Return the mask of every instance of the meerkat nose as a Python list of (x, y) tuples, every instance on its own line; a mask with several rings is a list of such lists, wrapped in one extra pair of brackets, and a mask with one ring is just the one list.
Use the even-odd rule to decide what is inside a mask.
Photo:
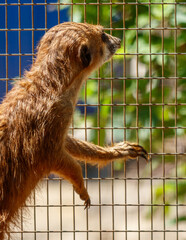
[(116, 37), (112, 36), (111, 41), (112, 44), (115, 49), (119, 49), (121, 46), (121, 39), (120, 39)]
[(122, 47), (121, 46), (121, 39), (115, 37), (115, 42), (118, 48)]
[(118, 38), (118, 43), (120, 49), (121, 46), (121, 39)]

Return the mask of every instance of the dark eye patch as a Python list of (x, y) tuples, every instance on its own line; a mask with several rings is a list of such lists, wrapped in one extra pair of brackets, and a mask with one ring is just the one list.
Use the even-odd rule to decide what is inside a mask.
[(103, 42), (107, 42), (109, 39), (107, 35), (103, 32), (101, 36)]
[(91, 61), (91, 54), (89, 49), (87, 45), (83, 45), (81, 48), (80, 56), (82, 63), (84, 67), (88, 67)]

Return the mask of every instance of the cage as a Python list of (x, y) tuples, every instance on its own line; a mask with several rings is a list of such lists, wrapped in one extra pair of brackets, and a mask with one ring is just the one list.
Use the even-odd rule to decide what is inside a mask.
[(186, 213), (185, 195), (186, 179), (186, 170), (184, 162), (186, 153), (185, 121), (186, 109), (186, 55), (186, 1), (164, 0), (68, 0), (0, 0), (0, 91), (1, 99), (11, 89), (13, 82), (21, 78), (25, 70), (29, 69), (34, 59), (38, 42), (41, 37), (50, 27), (66, 21), (85, 22), (103, 25), (106, 32), (122, 39), (122, 45), (113, 58), (101, 68), (90, 76), (82, 88), (69, 133), (78, 138), (93, 142), (99, 145), (110, 145), (123, 140), (133, 141), (141, 144), (148, 150), (151, 160), (148, 164), (141, 160), (112, 163), (103, 169), (83, 165), (84, 180), (92, 200), (91, 209), (84, 210), (83, 203), (74, 192), (71, 185), (62, 179), (53, 175), (47, 176), (33, 193), (31, 198), (21, 211), (20, 224), (11, 230), (10, 237), (19, 240), (67, 239), (122, 240), (150, 240), (157, 239), (181, 240), (185, 239)]

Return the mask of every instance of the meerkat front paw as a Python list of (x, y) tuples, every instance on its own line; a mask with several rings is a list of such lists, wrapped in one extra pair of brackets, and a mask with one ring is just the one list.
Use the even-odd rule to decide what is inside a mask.
[(121, 157), (133, 159), (138, 157), (142, 157), (143, 158), (148, 162), (149, 158), (149, 156), (146, 150), (141, 146), (135, 143), (126, 142), (123, 142), (116, 144), (114, 147), (115, 150), (119, 153)]

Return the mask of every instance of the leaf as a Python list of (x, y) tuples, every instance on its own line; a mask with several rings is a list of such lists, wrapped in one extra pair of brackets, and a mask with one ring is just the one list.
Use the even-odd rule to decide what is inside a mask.
[[(185, 222), (186, 220), (186, 216), (180, 216), (182, 217), (178, 217), (178, 222)], [(172, 225), (177, 223), (177, 219), (175, 218), (171, 220), (170, 223), (171, 225), (172, 223)]]
[(182, 25), (185, 26), (186, 24), (186, 8), (185, 8), (182, 6), (178, 6), (177, 9), (177, 23), (178, 25)]
[[(60, 0), (60, 3), (65, 4), (70, 4), (71, 2), (71, 0)], [(60, 5), (60, 10), (63, 10), (69, 7), (71, 5)], [(56, 9), (57, 11), (57, 8)]]

